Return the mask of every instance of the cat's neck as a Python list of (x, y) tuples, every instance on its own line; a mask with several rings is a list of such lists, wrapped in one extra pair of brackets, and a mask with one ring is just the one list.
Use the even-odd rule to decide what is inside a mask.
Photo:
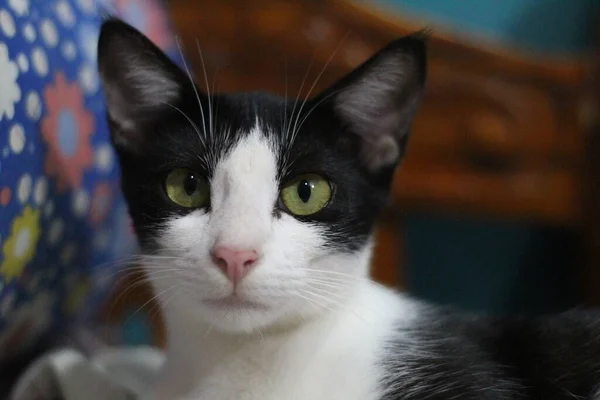
[(343, 307), (328, 311), (304, 322), (245, 335), (233, 335), (217, 331), (204, 324), (194, 326), (174, 313), (167, 315), (168, 341), (167, 362), (158, 387), (165, 390), (168, 395), (153, 397), (159, 399), (173, 398), (172, 393), (193, 393), (195, 389), (219, 381), (224, 377), (237, 376), (249, 370), (257, 372), (258, 376), (279, 376), (281, 371), (288, 371), (281, 376), (294, 377), (301, 375), (308, 365), (314, 365), (330, 358), (334, 359), (348, 353), (348, 348), (367, 357), (376, 357), (378, 343), (386, 339), (399, 323), (408, 323), (419, 314), (419, 305), (393, 291), (365, 279), (360, 280), (352, 296)]
[[(167, 333), (167, 362), (161, 379), (168, 383), (169, 392), (187, 393), (217, 370), (229, 371), (231, 367), (227, 365), (232, 360), (245, 360), (252, 364), (272, 364), (277, 362), (273, 357), (292, 360), (297, 357), (298, 349), (307, 348), (316, 349), (319, 345), (319, 339), (338, 324), (343, 315), (351, 313), (364, 288), (357, 288), (354, 299), (348, 299), (346, 306), (324, 312), (305, 321), (289, 321), (285, 324), (267, 328), (244, 334), (232, 334), (216, 330), (208, 324), (200, 322), (193, 323), (175, 309), (165, 309), (165, 318)], [(369, 281), (363, 281), (359, 286), (370, 285)], [(244, 363), (239, 361), (240, 366)]]
[(231, 384), (235, 383), (235, 377), (249, 370), (255, 372), (260, 376), (279, 376), (281, 371), (287, 371), (281, 377), (297, 377), (310, 365), (318, 364), (328, 359), (336, 359), (347, 353), (349, 348), (367, 358), (376, 356), (381, 341), (386, 339), (399, 323), (409, 323), (418, 314), (419, 306), (407, 298), (368, 280), (362, 280), (345, 306), (324, 313), (301, 324), (291, 325), (286, 328), (244, 335), (233, 335), (211, 330), (207, 332), (208, 326), (190, 326), (189, 321), (180, 320), (174, 313), (167, 316), (169, 343), (166, 365), (159, 386), (169, 394), (155, 399), (172, 398), (172, 393), (193, 393), (196, 388), (211, 384), (226, 377), (234, 377)]

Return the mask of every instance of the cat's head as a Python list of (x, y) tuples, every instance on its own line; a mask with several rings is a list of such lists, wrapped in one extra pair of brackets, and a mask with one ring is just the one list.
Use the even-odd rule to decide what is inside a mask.
[(425, 81), (426, 55), (423, 39), (414, 35), (394, 41), (326, 91), (305, 102), (262, 94), (209, 94), (192, 84), (188, 73), (178, 67), (136, 30), (118, 21), (106, 21), (102, 28), (99, 43), (99, 66), (113, 144), (119, 156), (122, 173), (122, 185), (142, 248), (147, 255), (146, 270), (167, 313), (176, 311), (192, 322), (198, 320), (222, 331), (245, 332), (301, 320), (335, 308), (352, 296), (356, 282), (367, 277), (372, 233), (376, 219), (385, 206), (393, 173), (405, 150), (413, 116), (417, 108)]

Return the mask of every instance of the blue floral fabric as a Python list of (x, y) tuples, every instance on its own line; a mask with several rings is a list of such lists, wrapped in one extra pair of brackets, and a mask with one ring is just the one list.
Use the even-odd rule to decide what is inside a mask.
[(0, 358), (31, 343), (41, 334), (70, 320), (92, 314), (106, 297), (117, 275), (115, 269), (123, 266), (118, 261), (135, 251), (135, 242), (124, 202), (120, 194), (116, 158), (109, 143), (104, 107), (96, 65), (96, 47), (101, 19), (107, 12), (116, 15), (134, 25), (175, 58), (177, 53), (164, 9), (154, 0), (0, 0)]

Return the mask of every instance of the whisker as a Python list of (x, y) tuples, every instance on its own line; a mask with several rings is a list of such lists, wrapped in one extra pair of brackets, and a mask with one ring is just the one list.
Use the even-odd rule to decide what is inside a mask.
[[(145, 284), (151, 284), (152, 280), (156, 280), (162, 277), (169, 276), (177, 275), (179, 271), (176, 269), (166, 269), (168, 270), (163, 270), (147, 272), (142, 276), (137, 278), (119, 290), (117, 297), (110, 301), (112, 305), (108, 311), (108, 315), (112, 315), (114, 309), (121, 299), (125, 298), (137, 288)], [(185, 283), (189, 284), (188, 280), (191, 278), (183, 276), (180, 276)]]
[(164, 295), (164, 294), (180, 287), (182, 285), (174, 285), (167, 289), (163, 290), (160, 292), (156, 294), (144, 303), (133, 313), (132, 313), (124, 323), (125, 324), (139, 312), (145, 307), (152, 302), (158, 299), (159, 297)]
[(351, 285), (340, 285), (335, 282), (319, 281), (321, 280), (319, 280), (312, 279), (307, 282), (317, 285), (327, 288), (336, 289), (346, 289), (351, 287)]
[(294, 141), (298, 131), (296, 128), (298, 120), (307, 101), (309, 99), (312, 92), (315, 87), (323, 74), (334, 58), (339, 50), (346, 40), (351, 31), (348, 31), (345, 35), (340, 41), (340, 42), (331, 55), (323, 67), (310, 88), (308, 93), (305, 98), (296, 116), (294, 124), (294, 128), (292, 130), (292, 137), (288, 143), (288, 145)]
[(126, 298), (133, 290), (134, 289), (142, 285), (145, 282), (141, 282), (135, 281), (134, 283), (127, 285), (124, 289), (120, 290), (116, 298), (109, 300), (110, 304), (110, 306), (108, 310), (107, 315), (112, 316), (116, 306), (119, 304), (120, 300)]
[(110, 260), (102, 263), (96, 264), (93, 266), (96, 268), (101, 268), (108, 267), (116, 265), (120, 263), (127, 263), (137, 258), (142, 257), (139, 255), (130, 255), (128, 256)]
[(316, 285), (310, 288), (313, 290), (316, 290), (316, 294), (320, 294), (328, 298), (332, 296), (335, 298), (331, 300), (333, 300), (341, 302), (346, 300), (346, 297), (340, 294), (335, 292), (331, 292), (331, 289), (320, 287), (318, 286), (320, 285)]
[(333, 309), (327, 305), (322, 304), (316, 301), (316, 300), (312, 298), (297, 292), (295, 292), (294, 295), (303, 299), (307, 301), (312, 304), (318, 308), (324, 308), (328, 310), (333, 312), (335, 310)]
[(315, 59), (316, 52), (315, 50), (312, 57), (306, 72), (304, 76), (293, 106), (290, 117), (288, 127), (284, 127), (285, 131), (285, 136), (286, 142), (289, 146), (290, 141), (289, 139), (289, 135), (291, 124), (291, 122), (294, 117), (294, 113), (296, 109), (297, 104), (303, 89), (307, 78)]
[(327, 274), (343, 276), (348, 277), (354, 279), (359, 279), (361, 278), (354, 275), (342, 272), (337, 271), (333, 271), (317, 269), (308, 268), (304, 268), (305, 271), (321, 273), (322, 274)]
[(304, 289), (300, 289), (306, 294), (309, 295), (314, 296), (324, 301), (328, 302), (334, 306), (341, 307), (342, 303), (339, 302), (335, 299), (325, 296), (322, 294), (316, 293), (312, 291)]
[(181, 56), (184, 67), (189, 80), (193, 88), (200, 110), (202, 118), (203, 129), (205, 137), (207, 135), (205, 121), (205, 117), (203, 108), (199, 93), (193, 79), (182, 51), (179, 39), (176, 38), (177, 47)]
[[(217, 76), (219, 71), (219, 67), (217, 66), (214, 73), (212, 82), (212, 86), (211, 90), (213, 98), (213, 101), (216, 93), (215, 88), (215, 84)], [(219, 99), (219, 97), (216, 97), (216, 107), (214, 115), (215, 126), (218, 119)], [(211, 128), (214, 129), (214, 127)]]
[(287, 115), (288, 87), (288, 70), (287, 72), (288, 67), (287, 54), (284, 56), (284, 60), (285, 66), (284, 65), (285, 77), (285, 91), (284, 98), (283, 117), (282, 126), (285, 130), (285, 128), (287, 121)]
[(170, 256), (150, 256), (139, 255), (135, 256), (131, 256), (113, 260), (98, 264), (93, 265), (95, 269), (100, 269), (118, 267), (134, 267), (140, 264), (150, 261), (158, 261), (163, 262), (174, 261), (180, 259), (180, 257)]
[(309, 109), (309, 111), (303, 116), (297, 129), (299, 132), (305, 122), (314, 110), (325, 101), (335, 95), (341, 91), (341, 89), (337, 89), (321, 99)]
[(212, 105), (211, 94), (207, 76), (206, 66), (204, 61), (203, 54), (198, 40), (196, 37), (196, 43), (197, 47), (201, 60), (203, 71), (206, 87), (207, 93), (208, 91), (209, 114), (209, 133), (213, 138), (213, 128), (212, 109)]
[(206, 338), (210, 333), (214, 325), (214, 323), (211, 323), (207, 329), (203, 337)]
[[(129, 276), (134, 273), (139, 272), (147, 272), (148, 269), (153, 268), (159, 269), (168, 267), (165, 265), (156, 265), (144, 264), (143, 262), (139, 262), (139, 264), (131, 265), (126, 265), (120, 266), (120, 268), (115, 271), (113, 271), (109, 274), (103, 275), (107, 278), (113, 278), (119, 275), (125, 275), (125, 277)], [(106, 266), (101, 268), (107, 268)], [(100, 275), (100, 273), (97, 274)]]
[[(155, 318), (159, 316), (163, 307), (165, 308), (168, 307), (169, 303), (173, 300), (178, 293), (176, 292), (175, 292), (168, 298), (160, 302), (157, 301), (154, 306), (155, 311), (152, 317), (153, 318)], [(147, 313), (150, 314), (150, 311)]]
[(340, 278), (336, 276), (311, 276), (309, 279), (311, 280), (333, 284), (338, 284), (346, 286), (344, 287), (349, 287), (353, 286), (359, 282), (359, 280), (355, 280), (347, 278)]
[[(307, 290), (303, 290), (304, 294), (311, 295), (317, 297), (322, 300), (331, 303), (335, 306), (341, 308), (345, 308), (346, 306), (347, 305), (343, 304), (335, 299), (328, 297), (318, 293), (312, 292)], [(368, 322), (365, 319), (354, 311), (350, 311), (352, 315), (353, 315), (359, 319), (364, 322)]]
[(194, 129), (196, 132), (201, 142), (205, 147), (206, 145), (204, 139), (201, 134), (196, 124), (194, 123), (192, 119), (188, 117), (188, 115), (184, 113), (181, 109), (169, 103), (165, 102), (162, 103), (165, 104), (171, 107), (176, 110), (183, 116), (184, 116)]

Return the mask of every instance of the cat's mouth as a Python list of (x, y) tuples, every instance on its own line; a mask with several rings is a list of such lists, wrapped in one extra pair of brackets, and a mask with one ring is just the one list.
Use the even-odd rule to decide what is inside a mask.
[(204, 303), (211, 306), (216, 308), (229, 309), (246, 309), (261, 310), (265, 310), (268, 308), (264, 305), (256, 302), (246, 300), (234, 294), (228, 296), (217, 299), (207, 299), (203, 300)]

